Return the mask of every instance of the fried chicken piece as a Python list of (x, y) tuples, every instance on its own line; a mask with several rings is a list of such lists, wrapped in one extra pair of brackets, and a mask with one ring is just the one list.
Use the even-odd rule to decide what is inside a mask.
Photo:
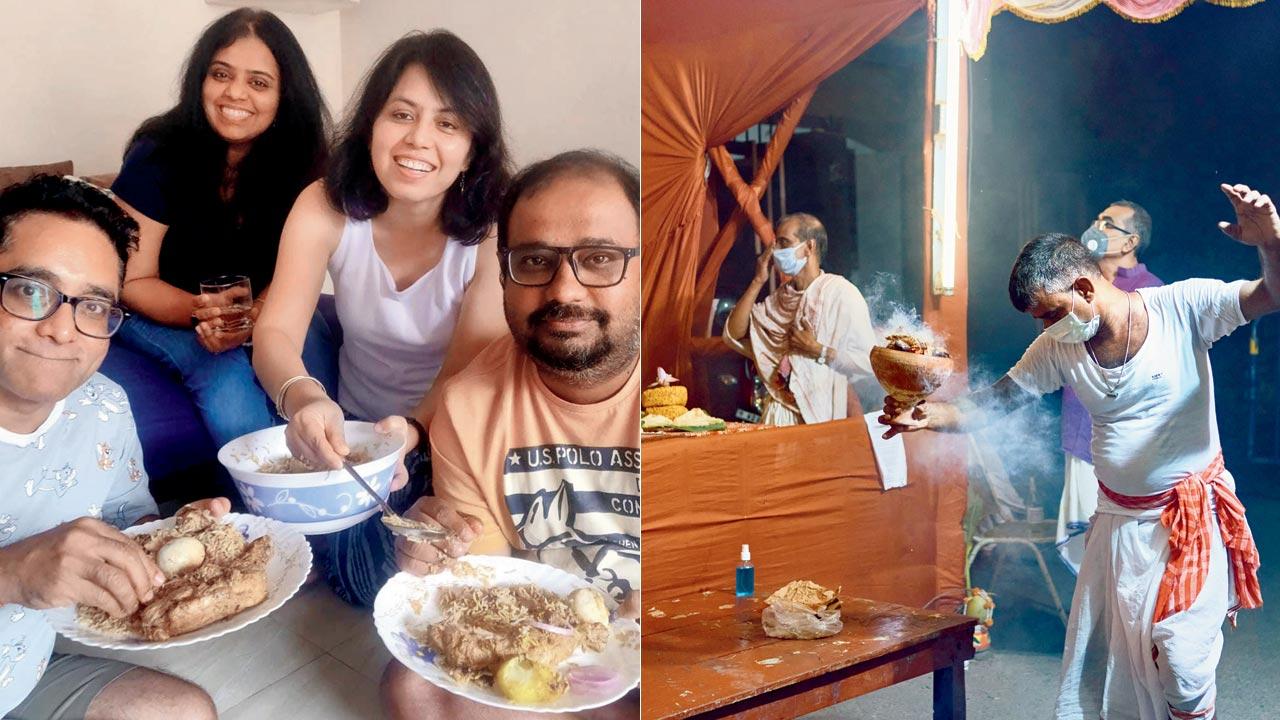
[(266, 567), (272, 552), (271, 539), (265, 535), (248, 544), (231, 525), (218, 522), (204, 511), (185, 508), (179, 514), (174, 528), (140, 535), (134, 539), (153, 556), (169, 542), (178, 537), (192, 537), (201, 542), (206, 552), (205, 561), (197, 567), (176, 574), (157, 590), (154, 598), (128, 618), (115, 620), (98, 608), (80, 606), (77, 612), (82, 622), (107, 633), (122, 636), (139, 636), (151, 641), (162, 641), (200, 628), (263, 602), (268, 594)]
[(265, 536), (248, 544), (243, 553), (224, 565), (207, 562), (199, 568), (170, 580), (157, 591), (156, 597), (138, 612), (138, 632), (148, 640), (163, 640), (198, 629), (265, 601), (268, 592), (266, 566), (271, 550), (270, 538)]

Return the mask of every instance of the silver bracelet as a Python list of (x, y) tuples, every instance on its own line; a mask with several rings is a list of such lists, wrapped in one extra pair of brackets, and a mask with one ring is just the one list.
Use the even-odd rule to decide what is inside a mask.
[(290, 378), (283, 383), (277, 393), (275, 399), (276, 410), (279, 416), (287, 422), (291, 420), (290, 416), (286, 412), (283, 404), (288, 390), (295, 384), (301, 381), (311, 381), (321, 388), (322, 392), (326, 392), (322, 383), (317, 379), (308, 375), (298, 375)]

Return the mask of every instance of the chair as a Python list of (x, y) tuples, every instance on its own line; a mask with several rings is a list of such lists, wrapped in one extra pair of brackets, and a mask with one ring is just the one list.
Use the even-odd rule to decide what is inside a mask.
[[(982, 439), (978, 433), (971, 433), (969, 437), (971, 476), (971, 488), (979, 494), (983, 507), (989, 510), (974, 529), (971, 548), (966, 558), (965, 571), (966, 587), (971, 587), (971, 568), (979, 552), (988, 546), (1011, 545), (1029, 548), (1034, 555), (1064, 627), (1067, 623), (1067, 614), (1044, 558), (1041, 546), (1056, 547), (1056, 519), (1048, 519), (1038, 522), (1018, 521), (1014, 513), (1018, 511), (1025, 517), (1026, 505), (1010, 483), (1003, 464), (991, 444)], [(999, 555), (990, 585), (996, 584), (1004, 558)]]

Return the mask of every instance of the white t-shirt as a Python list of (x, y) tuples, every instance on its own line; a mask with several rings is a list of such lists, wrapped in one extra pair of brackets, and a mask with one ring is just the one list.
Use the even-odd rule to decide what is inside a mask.
[[(1187, 475), (1204, 470), (1221, 450), (1213, 398), (1213, 383), (1208, 351), (1214, 342), (1246, 323), (1238, 300), (1244, 280), (1229, 283), (1207, 279), (1191, 279), (1162, 287), (1137, 289), (1148, 310), (1150, 321), (1147, 339), (1124, 368), (1103, 369), (1094, 362), (1083, 344), (1063, 344), (1041, 334), (1007, 375), (1024, 389), (1035, 394), (1045, 394), (1070, 385), (1092, 417), (1092, 449), (1098, 481), (1120, 494), (1139, 496), (1154, 494), (1169, 489)], [(1109, 388), (1115, 386), (1117, 398), (1106, 397)]]
[(439, 263), (404, 290), (397, 290), (392, 275), (378, 255), (373, 243), (372, 222), (347, 219), (339, 245), (327, 265), (333, 280), (336, 312), (344, 334), (339, 354), (339, 404), (346, 412), (373, 422), (390, 415), (409, 415), (430, 388), (441, 368), (457, 322), (465, 292), (475, 273), (477, 246), (466, 246), (449, 238)]
[[(10, 545), (85, 515), (123, 528), (158, 510), (150, 495), (134, 421), (126, 396), (119, 386), (97, 373), (64, 400), (57, 403), (41, 426), (30, 434), (21, 435), (0, 429), (0, 542), (0, 546)], [(0, 606), (0, 717), (8, 713), (26, 697), (44, 673), (54, 645), (54, 633), (41, 612), (13, 604)]]

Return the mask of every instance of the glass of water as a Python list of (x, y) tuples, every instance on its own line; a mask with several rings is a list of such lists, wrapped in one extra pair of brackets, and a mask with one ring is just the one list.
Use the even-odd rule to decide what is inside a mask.
[(237, 333), (249, 330), (252, 326), (251, 314), (253, 298), (249, 277), (242, 275), (224, 275), (205, 280), (200, 283), (201, 294), (220, 296), (222, 300), (217, 304), (222, 308), (220, 316), (222, 324), (219, 332)]

